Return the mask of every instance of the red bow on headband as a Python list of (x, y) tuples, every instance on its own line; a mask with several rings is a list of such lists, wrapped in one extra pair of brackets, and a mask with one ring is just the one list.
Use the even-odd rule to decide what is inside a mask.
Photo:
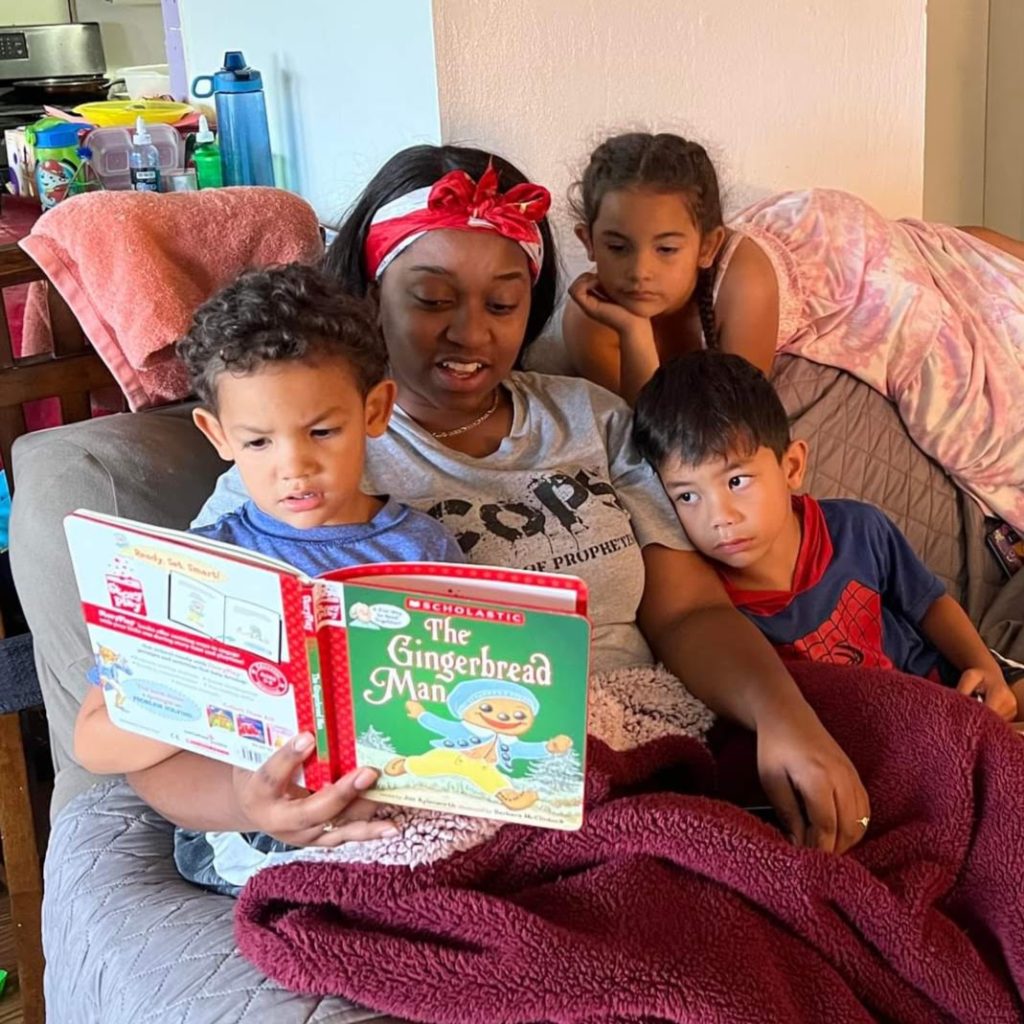
[(544, 187), (530, 183), (517, 184), (504, 193), (498, 192), (498, 173), (490, 163), (477, 183), (464, 170), (455, 170), (442, 177), (432, 188), (428, 201), (428, 209), (434, 213), (466, 218), (471, 221), (485, 221), (505, 237), (519, 241), (531, 241), (537, 238), (536, 224), (549, 212), (551, 194)]
[(498, 192), (498, 172), (489, 164), (477, 183), (463, 170), (450, 171), (433, 185), (427, 197), (426, 206), (373, 224), (368, 232), (365, 244), (366, 265), (371, 280), (377, 276), (378, 270), (424, 232), (444, 229), (489, 230), (520, 244), (527, 253), (534, 279), (539, 275), (543, 241), (538, 226), (550, 207), (550, 193), (542, 186), (527, 182), (514, 186), (504, 193)]

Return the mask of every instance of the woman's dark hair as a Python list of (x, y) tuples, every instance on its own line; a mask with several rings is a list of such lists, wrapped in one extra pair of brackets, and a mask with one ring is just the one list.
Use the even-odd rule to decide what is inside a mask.
[(216, 410), (217, 380), (224, 374), (248, 375), (268, 363), (337, 358), (346, 361), (363, 395), (387, 375), (387, 356), (372, 304), (347, 293), (342, 286), (319, 268), (295, 263), (266, 269), (246, 272), (198, 308), (187, 333), (177, 344), (177, 353), (184, 363), (194, 391), (207, 407)]
[[(503, 191), (528, 180), (520, 170), (503, 158), (477, 149), (459, 146), (418, 145), (403, 150), (391, 157), (374, 176), (348, 213), (324, 259), (324, 267), (349, 291), (357, 295), (366, 295), (370, 284), (364, 257), (365, 241), (373, 217), (384, 204), (418, 189), (428, 187), (453, 170), (464, 170), (477, 181), (491, 162), (499, 174), (499, 187)], [(523, 350), (537, 338), (553, 312), (557, 289), (557, 254), (549, 223), (546, 217), (539, 225), (544, 247), (544, 257), (539, 276), (532, 290), (530, 312), (525, 333)]]
[(657, 469), (670, 456), (676, 455), (684, 465), (699, 465), (713, 458), (725, 458), (733, 453), (752, 454), (762, 447), (769, 447), (780, 461), (790, 444), (789, 422), (783, 404), (762, 372), (738, 355), (704, 350), (688, 353), (664, 363), (639, 393), (634, 408), (633, 437), (639, 453)]
[[(680, 193), (686, 200), (695, 224), (703, 235), (723, 225), (720, 191), (716, 171), (705, 149), (700, 144), (670, 133), (655, 134), (635, 132), (610, 137), (594, 150), (580, 180), (570, 190), (570, 204), (579, 221), (591, 229), (598, 215), (602, 201), (608, 192), (621, 189), (647, 189), (659, 192)], [(713, 306), (713, 269), (701, 269), (698, 279), (696, 295), (705, 342), (711, 348), (717, 344), (717, 335)]]

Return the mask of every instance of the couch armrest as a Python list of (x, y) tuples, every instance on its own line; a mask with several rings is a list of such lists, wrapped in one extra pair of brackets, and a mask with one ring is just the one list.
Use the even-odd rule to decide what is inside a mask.
[(11, 563), (17, 590), (34, 640), (36, 664), (49, 722), (56, 777), (52, 814), (95, 780), (74, 762), (72, 751), (73, 726), (78, 706), (87, 688), (85, 672), (93, 662), (63, 528), (64, 516), (79, 507), (176, 528), (185, 528), (213, 488), (217, 475), (226, 467), (191, 422), (191, 405), (179, 405), (138, 413), (112, 416), (27, 435), (15, 442), (13, 464), (16, 487), (11, 519)]

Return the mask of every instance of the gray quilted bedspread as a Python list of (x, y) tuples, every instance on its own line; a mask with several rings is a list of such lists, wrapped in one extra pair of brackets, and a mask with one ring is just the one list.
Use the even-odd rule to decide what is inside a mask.
[(892, 403), (847, 373), (788, 355), (777, 358), (773, 382), (790, 416), (793, 435), (809, 442), (810, 454), (805, 488), (817, 498), (844, 497), (867, 501), (882, 509), (902, 530), (922, 560), (945, 582), (951, 595), (961, 601), (989, 644), (1016, 660), (1024, 660), (1024, 572), (1006, 582), (983, 538), (989, 526), (977, 504), (960, 492), (939, 466), (927, 458), (909, 438)]
[(234, 1024), (241, 1021), (280, 1024), (353, 1024), (360, 1021), (395, 1022), (339, 999), (322, 999), (291, 994), (269, 981), (236, 952), (233, 937), (233, 900), (195, 889), (176, 874), (172, 858), (172, 827), (143, 804), (124, 782), (112, 782), (95, 787), (73, 800), (56, 819), (46, 859), (43, 931), (46, 961), (61, 968), (46, 973), (47, 1020), (55, 1024)]
[[(234, 951), (231, 901), (193, 888), (177, 877), (172, 860), (170, 825), (143, 805), (124, 783), (94, 787), (71, 802), (56, 819), (46, 862), (44, 941), (49, 965), (46, 981), (48, 1019), (57, 1024), (227, 1024), (238, 1021), (271, 1021), (277, 1024), (347, 1024), (358, 1021), (394, 1021), (336, 999), (319, 999), (287, 993), (263, 977)], [(878, 504), (904, 531), (919, 554), (965, 604), (989, 641), (1013, 656), (1024, 659), (1024, 572), (1006, 587), (983, 543), (984, 524), (978, 508), (960, 496), (947, 477), (910, 442), (891, 404), (846, 374), (799, 359), (782, 357), (774, 380), (792, 418), (795, 436), (810, 439), (812, 448), (807, 487), (816, 497), (851, 496)]]
[(810, 450), (806, 489), (817, 498), (852, 497), (877, 505), (899, 526), (919, 555), (955, 594), (960, 590), (965, 561), (962, 518), (958, 490), (940, 467), (927, 458), (910, 440), (894, 407), (886, 399), (846, 373), (793, 357), (780, 357), (772, 380), (791, 417), (793, 435), (809, 442)]

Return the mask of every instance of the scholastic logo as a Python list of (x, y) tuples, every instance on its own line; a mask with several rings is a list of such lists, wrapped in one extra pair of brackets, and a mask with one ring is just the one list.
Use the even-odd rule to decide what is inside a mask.
[(408, 597), (405, 602), (406, 610), (416, 612), (512, 625), (525, 625), (525, 615), (521, 612), (482, 607), (454, 601), (424, 598)]

